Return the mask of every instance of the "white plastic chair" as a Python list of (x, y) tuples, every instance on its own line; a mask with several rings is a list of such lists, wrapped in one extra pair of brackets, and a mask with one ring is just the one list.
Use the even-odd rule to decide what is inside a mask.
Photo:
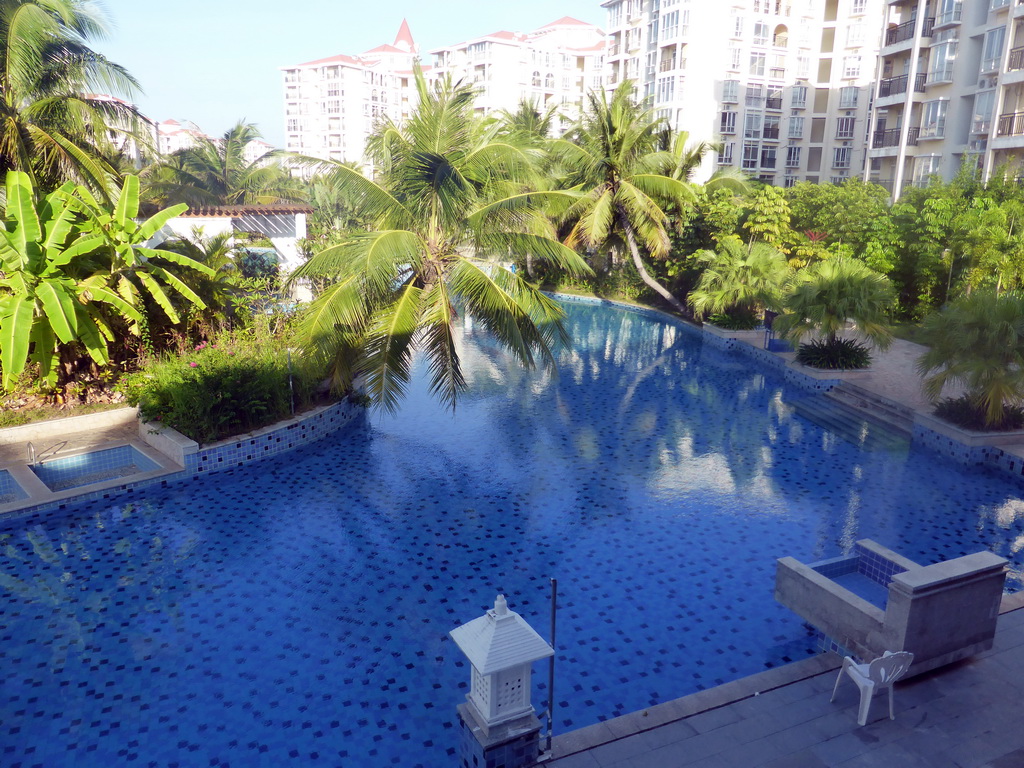
[(877, 691), (888, 689), (890, 719), (894, 720), (893, 695), (893, 684), (905, 674), (912, 664), (914, 657), (913, 653), (905, 651), (894, 652), (886, 651), (883, 655), (867, 664), (858, 664), (849, 656), (845, 657), (834, 688), (830, 702), (834, 700), (844, 674), (848, 674), (860, 689), (861, 697), (858, 719), (858, 724), (863, 727), (866, 723), (873, 695)]

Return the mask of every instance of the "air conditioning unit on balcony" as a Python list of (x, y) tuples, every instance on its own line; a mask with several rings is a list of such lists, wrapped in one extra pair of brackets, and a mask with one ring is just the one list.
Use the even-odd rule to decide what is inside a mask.
[(985, 89), (994, 88), (996, 84), (996, 77), (984, 77), (979, 80), (979, 89)]
[(973, 152), (984, 152), (987, 148), (987, 139), (979, 139), (977, 140), (973, 140), (969, 142), (969, 150)]

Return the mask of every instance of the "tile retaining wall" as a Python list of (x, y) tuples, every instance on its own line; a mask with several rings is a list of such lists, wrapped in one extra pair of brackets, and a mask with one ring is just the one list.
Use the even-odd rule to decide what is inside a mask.
[(185, 457), (185, 466), (183, 470), (133, 483), (127, 483), (30, 507), (25, 507), (0, 516), (0, 520), (42, 514), (82, 503), (117, 497), (135, 491), (156, 486), (161, 487), (177, 482), (188, 481), (198, 477), (243, 466), (319, 440), (347, 425), (366, 409), (347, 400), (316, 410), (307, 416), (300, 416), (279, 426), (272, 426), (239, 440), (227, 441), (199, 449)]

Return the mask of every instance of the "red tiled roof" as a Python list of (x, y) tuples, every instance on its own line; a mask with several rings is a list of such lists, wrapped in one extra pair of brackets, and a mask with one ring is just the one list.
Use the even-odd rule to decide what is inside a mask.
[(259, 205), (209, 206), (191, 208), (180, 215), (182, 217), (228, 217), (235, 218), (243, 216), (260, 215), (268, 215), (311, 214), (314, 210), (310, 206), (286, 203), (279, 204)]
[(543, 29), (559, 26), (567, 26), (571, 25), (578, 26), (595, 26), (571, 17), (566, 16), (548, 24), (540, 28)]
[[(359, 66), (363, 66), (364, 62), (357, 58), (349, 55), (341, 54), (304, 63), (296, 66), (308, 66), (321, 65), (335, 63), (342, 63), (351, 64)], [(295, 67), (284, 67), (281, 69), (292, 69)]]
[(364, 52), (368, 54), (371, 53), (408, 53), (392, 45), (387, 44), (383, 44)]
[(398, 46), (401, 43), (405, 43), (410, 51), (414, 48), (415, 44), (412, 35), (411, 31), (406, 19), (403, 18), (402, 23), (394, 41), (394, 46)]

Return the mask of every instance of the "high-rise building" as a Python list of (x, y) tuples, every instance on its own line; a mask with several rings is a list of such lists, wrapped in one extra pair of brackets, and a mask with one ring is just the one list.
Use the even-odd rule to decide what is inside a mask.
[(454, 79), (472, 82), (480, 89), (475, 106), (483, 115), (503, 110), (514, 111), (521, 101), (530, 101), (543, 110), (555, 105), (558, 114), (553, 129), (560, 132), (577, 117), (585, 94), (592, 89), (601, 87), (605, 35), (599, 27), (568, 17), (564, 17), (529, 33), (499, 31), (454, 45), (432, 50), (433, 61), (432, 76), (452, 75)]
[(396, 120), (408, 113), (411, 81), (418, 50), (407, 23), (403, 21), (393, 44), (380, 45), (358, 56), (338, 55), (284, 68), (285, 90), (286, 150), (310, 156), (333, 160), (358, 162), (362, 160), (365, 141), (377, 119), (384, 114)]
[(687, 130), (692, 140), (721, 144), (720, 152), (706, 160), (699, 178), (706, 178), (715, 168), (736, 167), (768, 183), (789, 186), (801, 180), (829, 182), (860, 175), (864, 162), (869, 108), (883, 12), (883, 0), (735, 0), (718, 3), (701, 0), (606, 0), (608, 41), (606, 60), (606, 88), (613, 89), (624, 79), (632, 80), (674, 130)]
[(1017, 165), (1024, 156), (1024, 4), (1010, 0), (891, 0), (887, 4), (883, 45), (880, 51), (867, 178), (891, 189), (896, 197), (909, 184), (924, 185), (935, 175), (948, 182), (965, 162), (980, 169), (986, 179), (996, 167)]

